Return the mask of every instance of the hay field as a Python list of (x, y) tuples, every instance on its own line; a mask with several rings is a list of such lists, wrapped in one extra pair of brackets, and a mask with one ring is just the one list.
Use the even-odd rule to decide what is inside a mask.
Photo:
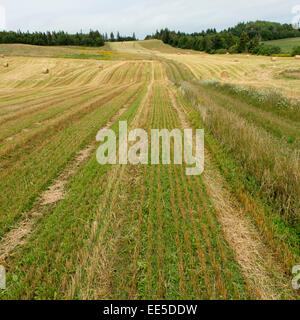
[[(13, 55), (13, 50), (2, 60), (10, 65), (6, 69), (0, 65), (0, 244), (0, 263), (7, 269), (7, 289), (0, 292), (0, 299), (298, 299), (298, 293), (291, 288), (292, 267), (299, 262), (299, 159), (300, 137), (299, 80), (278, 73), (300, 63), (288, 58), (282, 58), (273, 63), (267, 57), (213, 56), (171, 48), (151, 39), (151, 41), (107, 44), (104, 56), (115, 55), (113, 59), (54, 58), (53, 52), (38, 57), (31, 54)], [(113, 128), (118, 136), (119, 120), (127, 120), (129, 129), (142, 128), (149, 132), (154, 128), (205, 128), (205, 170), (202, 176), (186, 176), (185, 165), (99, 165), (96, 159), (96, 135), (100, 128)], [(276, 88), (280, 93), (266, 92), (264, 98), (256, 88)], [(228, 71), (229, 78), (220, 77), (222, 71)], [(50, 69), (48, 74), (42, 73), (45, 68)], [(45, 50), (34, 47), (30, 51)]]
[[(293, 98), (300, 98), (299, 74), (296, 79), (287, 77), (285, 74), (292, 70), (291, 72), (300, 71), (300, 61), (290, 57), (276, 57), (276, 61), (271, 61), (271, 57), (242, 55), (211, 55), (203, 53), (191, 52), (190, 53), (162, 54), (165, 58), (177, 61), (185, 65), (193, 74), (195, 78), (205, 80), (218, 80), (246, 87), (252, 86), (258, 88), (276, 89), (282, 92), (286, 95)], [(222, 71), (228, 72), (228, 77), (222, 77)]]

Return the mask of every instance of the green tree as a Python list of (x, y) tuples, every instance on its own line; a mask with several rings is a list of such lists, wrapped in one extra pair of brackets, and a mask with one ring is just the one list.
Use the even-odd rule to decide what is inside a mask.
[(112, 32), (111, 31), (110, 37), (110, 41), (113, 42), (115, 41), (114, 33)]
[(243, 32), (240, 37), (238, 45), (238, 50), (241, 54), (243, 52), (247, 52), (248, 48), (247, 45), (249, 41), (249, 37), (247, 32)]
[(258, 36), (257, 35), (251, 40), (250, 41), (248, 45), (248, 48), (249, 52), (253, 52), (252, 51), (259, 46), (260, 41)]
[(235, 43), (234, 37), (232, 33), (233, 32), (228, 32), (226, 38), (227, 48), (228, 48), (232, 47)]
[(164, 29), (162, 33), (162, 37), (161, 39), (163, 42), (168, 44), (170, 39), (169, 31), (166, 27), (165, 31)]

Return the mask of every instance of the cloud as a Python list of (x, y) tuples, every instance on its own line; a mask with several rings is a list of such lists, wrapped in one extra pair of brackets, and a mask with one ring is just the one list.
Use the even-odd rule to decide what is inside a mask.
[(5, 7), (0, 5), (0, 30), (5, 30), (6, 28), (6, 12)]
[(212, 0), (208, 1), (190, 0), (129, 0), (125, 1), (117, 0), (106, 1), (88, 0), (83, 1), (77, 0), (53, 0), (49, 1), (31, 0), (24, 1), (16, 0), (9, 0), (0, 2), (5, 5), (7, 14), (7, 28), (13, 30), (21, 29), (27, 31), (65, 30), (69, 32), (76, 32), (82, 30), (87, 31), (91, 28), (101, 30), (102, 32), (119, 31), (123, 34), (130, 34), (135, 31), (140, 38), (152, 33), (157, 29), (166, 27), (187, 32), (199, 31), (215, 26), (218, 30), (232, 26), (241, 21), (259, 20), (268, 20), (291, 23), (293, 17), (292, 10), (293, 6), (297, 5), (299, 0), (254, 0), (250, 1), (230, 0)]

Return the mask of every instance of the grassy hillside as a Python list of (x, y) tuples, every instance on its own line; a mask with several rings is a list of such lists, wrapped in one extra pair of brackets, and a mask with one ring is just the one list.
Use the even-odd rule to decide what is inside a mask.
[(264, 42), (265, 44), (270, 45), (279, 46), (282, 50), (283, 53), (287, 53), (291, 52), (294, 47), (299, 46), (300, 46), (300, 38), (298, 37), (296, 38), (290, 38), (277, 40), (267, 41)]
[(188, 51), (183, 49), (177, 48), (175, 48), (169, 45), (162, 42), (161, 40), (152, 39), (150, 40), (140, 41), (140, 45), (145, 48), (149, 50), (153, 50), (165, 53), (179, 53), (186, 52)]

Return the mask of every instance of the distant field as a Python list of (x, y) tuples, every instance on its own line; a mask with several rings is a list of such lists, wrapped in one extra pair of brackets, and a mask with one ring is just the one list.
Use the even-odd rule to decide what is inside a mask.
[(9, 55), (20, 56), (27, 56), (46, 57), (50, 57), (54, 55), (67, 54), (78, 53), (81, 51), (79, 47), (68, 47), (40, 46), (36, 46), (20, 44), (0, 44), (0, 53), (6, 55), (11, 56)]
[[(213, 55), (171, 48), (158, 40), (106, 44), (104, 48), (62, 47), (44, 47), (17, 45), (1, 45), (0, 52), (6, 56), (0, 60), (0, 262), (7, 269), (7, 290), (0, 290), (0, 299), (230, 299), (299, 299), (298, 293), (291, 289), (292, 267), (299, 263), (300, 220), (299, 213), (300, 175), (299, 169), (300, 131), (300, 85), (297, 77), (300, 61), (290, 57), (273, 60), (269, 57), (240, 55)], [(144, 128), (150, 135), (151, 129), (205, 129), (205, 170), (201, 176), (187, 176), (184, 165), (100, 165), (95, 158), (99, 144), (96, 140), (98, 129), (111, 127), (119, 141), (119, 120), (128, 122), (128, 129)], [(175, 152), (173, 139), (171, 139), (172, 160)], [(98, 61), (102, 57), (113, 57), (108, 61)]]
[(297, 38), (292, 38), (276, 40), (268, 41), (263, 42), (268, 45), (272, 45), (281, 47), (282, 51), (282, 52), (287, 53), (291, 52), (294, 47), (299, 46), (300, 46), (300, 39), (299, 37)]
[(53, 46), (39, 46), (20, 44), (0, 44), (0, 54), (7, 56), (35, 57), (67, 58), (76, 59), (108, 60), (124, 60), (141, 59), (141, 55), (137, 55), (136, 51), (129, 53), (130, 52), (124, 53), (117, 50), (111, 51), (113, 50), (112, 46), (108, 42), (102, 47), (89, 47), (71, 46), (67, 47)]

